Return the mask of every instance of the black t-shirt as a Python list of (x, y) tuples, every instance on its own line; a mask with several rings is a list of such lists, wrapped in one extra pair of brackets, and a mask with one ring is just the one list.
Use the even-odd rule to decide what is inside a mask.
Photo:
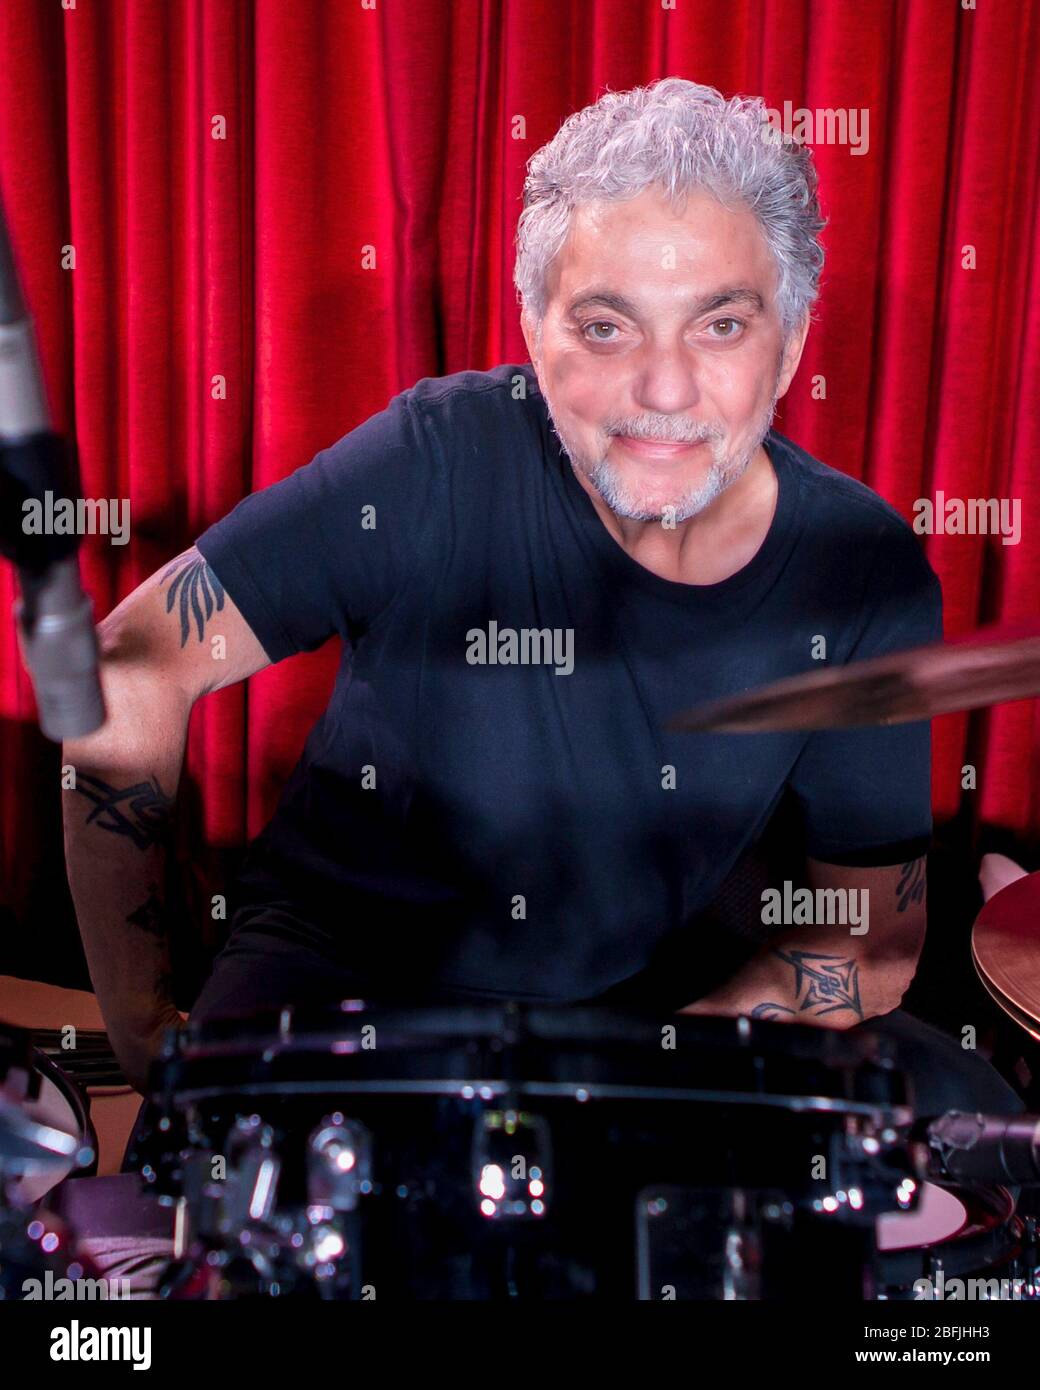
[(248, 497), (198, 539), (199, 549), (274, 662), (341, 636), (343, 655), (328, 707), (314, 727), (272, 820), (249, 849), (235, 926), (277, 901), (329, 937), (339, 959), (373, 979), (435, 983), (490, 997), (562, 1002), (590, 998), (643, 970), (662, 941), (695, 925), (742, 852), (759, 837), (783, 796), (798, 808), (808, 855), (835, 863), (894, 864), (924, 851), (931, 831), (928, 722), (865, 729), (725, 735), (666, 733), (665, 720), (689, 706), (822, 667), (820, 637), (830, 666), (941, 638), (941, 588), (908, 524), (869, 488), (817, 461), (775, 431), (765, 441), (779, 484), (775, 516), (758, 554), (738, 572), (716, 585), (687, 585), (658, 577), (632, 559), (609, 535), (563, 453), (529, 364), (423, 380), (287, 478)]

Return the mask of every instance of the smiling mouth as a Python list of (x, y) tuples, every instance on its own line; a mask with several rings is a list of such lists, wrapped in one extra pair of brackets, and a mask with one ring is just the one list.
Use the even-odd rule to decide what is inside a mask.
[(630, 452), (646, 457), (669, 458), (683, 455), (692, 450), (701, 447), (703, 441), (695, 442), (680, 442), (631, 438), (620, 434), (616, 439)]

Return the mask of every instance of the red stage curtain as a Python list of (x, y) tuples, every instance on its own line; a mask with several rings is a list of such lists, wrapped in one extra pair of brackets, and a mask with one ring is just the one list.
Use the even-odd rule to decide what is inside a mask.
[[(57, 425), (77, 440), (86, 495), (131, 499), (132, 543), (120, 549), (95, 536), (83, 546), (83, 570), (99, 616), (245, 494), (285, 475), (421, 377), (526, 358), (510, 276), (524, 162), (569, 113), (601, 95), (670, 74), (766, 97), (770, 106), (869, 108), (869, 153), (818, 147), (828, 258), (819, 317), (780, 426), (824, 461), (866, 480), (910, 517), (917, 496), (1020, 497), (1023, 537), (1017, 548), (987, 537), (933, 537), (927, 550), (944, 583), (948, 634), (988, 621), (1036, 618), (1040, 588), (1040, 483), (1037, 164), (1040, 133), (1040, 4), (1035, 0), (857, 0), (678, 0), (673, 10), (650, 0), (158, 0), (5, 0), (0, 9), (0, 186), (39, 338)], [(200, 796), (207, 841), (232, 846), (259, 830), (329, 690), (336, 654), (329, 648), (202, 702), (194, 716), (186, 776)], [(12, 574), (0, 565), (0, 828), (4, 834), (1, 897), (16, 902), (32, 877), (60, 860), (55, 750), (38, 736), (11, 626)], [(949, 818), (966, 799), (975, 815), (1030, 836), (1040, 828), (1035, 700), (936, 722), (935, 812)], [(978, 766), (979, 791), (961, 793), (961, 765)], [(75, 270), (61, 267), (64, 247), (75, 248)]]

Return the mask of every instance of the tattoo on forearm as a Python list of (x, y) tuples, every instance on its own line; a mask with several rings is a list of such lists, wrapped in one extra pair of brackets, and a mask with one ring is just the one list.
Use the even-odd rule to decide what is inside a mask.
[(911, 903), (921, 903), (924, 898), (926, 883), (926, 859), (922, 857), (902, 865), (899, 882), (897, 886), (898, 912), (904, 913)]
[(772, 953), (791, 966), (795, 971), (794, 988), (797, 1007), (793, 1008), (771, 1001), (760, 1004), (751, 1013), (752, 1018), (765, 1019), (805, 1012), (820, 1016), (847, 1009), (862, 1019), (864, 1015), (861, 1007), (857, 964), (853, 959), (795, 950), (774, 949)]
[[(155, 776), (121, 789), (81, 772), (76, 779), (75, 790), (95, 803), (95, 809), (88, 814), (86, 824), (94, 823), (101, 829), (130, 838), (137, 848), (143, 850), (164, 841), (171, 827), (174, 799), (164, 794)], [(119, 803), (125, 804), (127, 810), (120, 809)]]
[(223, 610), (225, 593), (218, 579), (205, 560), (193, 549), (176, 559), (165, 572), (161, 582), (164, 583), (173, 575), (166, 597), (166, 612), (170, 613), (177, 602), (181, 632), (180, 646), (186, 646), (190, 633), (190, 618), (194, 616), (199, 642), (203, 639), (205, 625), (215, 611)]
[(152, 936), (163, 937), (166, 930), (163, 906), (158, 897), (156, 884), (149, 884), (149, 898), (126, 918), (128, 924), (135, 926)]

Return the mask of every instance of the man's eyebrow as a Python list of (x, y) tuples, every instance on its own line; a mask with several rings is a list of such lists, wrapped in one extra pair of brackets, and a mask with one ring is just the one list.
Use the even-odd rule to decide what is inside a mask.
[[(762, 312), (765, 306), (761, 294), (752, 287), (737, 285), (724, 288), (700, 299), (689, 299), (684, 302), (691, 316), (695, 317), (732, 305), (744, 304), (753, 312)], [(583, 309), (596, 306), (611, 309), (633, 319), (639, 318), (638, 309), (623, 296), (605, 288), (596, 288), (581, 294), (569, 304), (567, 312), (572, 315)]]

